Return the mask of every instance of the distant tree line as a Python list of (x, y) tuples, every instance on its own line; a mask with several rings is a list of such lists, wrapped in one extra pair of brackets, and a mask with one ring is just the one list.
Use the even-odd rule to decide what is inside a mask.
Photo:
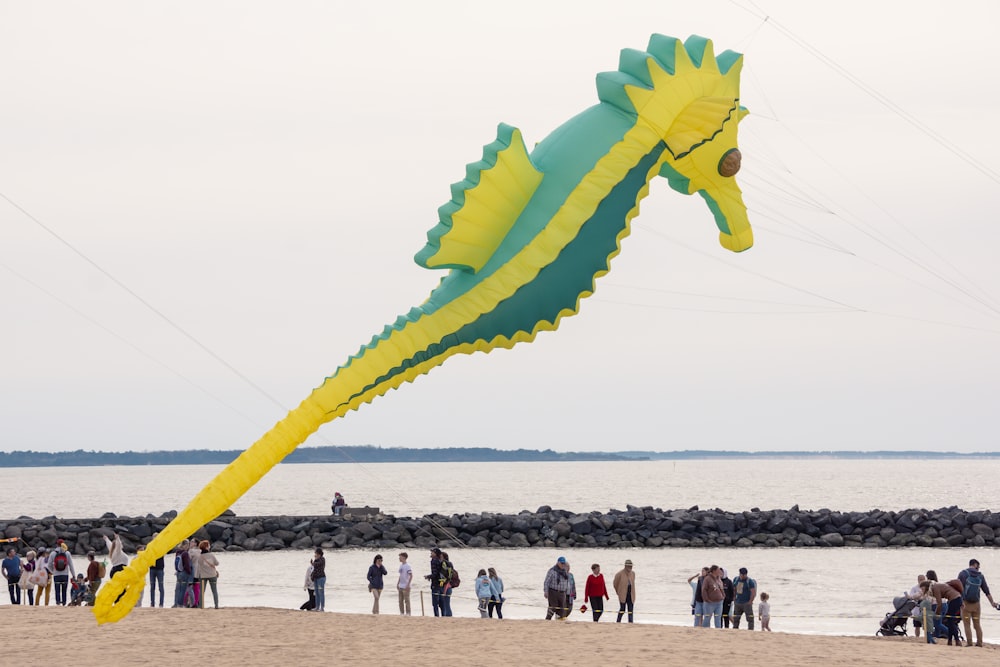
[[(366, 445), (337, 447), (331, 446), (298, 448), (285, 458), (283, 463), (471, 462), (631, 461), (640, 460), (682, 460), (742, 458), (821, 459), (924, 459), (999, 458), (1000, 452), (961, 453), (953, 452), (897, 451), (770, 451), (758, 452), (691, 450), (664, 452), (647, 451), (601, 452), (558, 452), (550, 449), (542, 450), (521, 449), (505, 450), (482, 447), (422, 448), (383, 447)], [(0, 467), (49, 467), (131, 465), (226, 465), (241, 454), (243, 450), (196, 450), (103, 452), (79, 450), (64, 452), (46, 452), (24, 451), (0, 452)]]
[[(614, 453), (592, 452), (558, 452), (551, 450), (503, 450), (479, 447), (433, 448), (405, 448), (367, 446), (360, 446), (299, 448), (284, 459), (283, 463), (356, 463), (401, 462), (461, 462), (568, 461), (623, 461), (637, 458)], [(138, 452), (134, 451), (116, 452), (105, 452), (78, 450), (66, 452), (46, 452), (26, 451), (0, 452), (0, 467), (46, 467), (148, 465), (194, 465), (203, 464), (226, 465), (241, 454), (243, 450), (214, 450), (198, 449), (191, 450)]]

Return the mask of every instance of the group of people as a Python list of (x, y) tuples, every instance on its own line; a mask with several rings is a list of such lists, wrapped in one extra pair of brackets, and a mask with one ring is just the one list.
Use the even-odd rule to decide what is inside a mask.
[[(744, 616), (747, 621), (747, 628), (753, 631), (755, 626), (753, 604), (758, 597), (756, 580), (750, 578), (747, 567), (740, 567), (738, 577), (734, 580), (730, 579), (725, 569), (713, 564), (702, 568), (700, 572), (689, 577), (687, 581), (692, 589), (691, 611), (694, 627), (711, 627), (714, 620), (714, 627), (739, 629), (741, 620)], [(769, 594), (761, 591), (759, 598), (757, 617), (760, 621), (762, 631), (771, 631)]]
[[(431, 585), (431, 599), (434, 616), (452, 616), (451, 599), (453, 590), (460, 585), (461, 580), (447, 553), (438, 548), (431, 548), (430, 553), (430, 573), (424, 577)], [(478, 608), (483, 618), (492, 618), (494, 613), (502, 620), (502, 611), (504, 583), (493, 567), (479, 570), (475, 583)], [(316, 548), (307, 568), (303, 587), (309, 598), (301, 605), (300, 610), (325, 612), (326, 563), (323, 548)], [(412, 566), (408, 562), (408, 553), (401, 551), (398, 555), (399, 565), (396, 586), (399, 615), (411, 616), (412, 612), (410, 596), (414, 577)], [(389, 574), (381, 554), (375, 554), (367, 572), (368, 591), (373, 595), (372, 614), (380, 614), (380, 599), (385, 586), (385, 578)]]
[(8, 547), (0, 569), (7, 581), (11, 605), (49, 605), (53, 587), (55, 591), (55, 605), (74, 606), (83, 604), (88, 600), (92, 600), (92, 593), (96, 593), (96, 586), (87, 585), (94, 580), (99, 587), (100, 578), (96, 574), (92, 581), (89, 568), (87, 576), (76, 572), (72, 557), (63, 540), (58, 540), (52, 549), (42, 546), (27, 551), (22, 560), (16, 547)]
[[(574, 607), (577, 596), (575, 579), (568, 561), (564, 556), (560, 556), (555, 563), (547, 572), (543, 582), (543, 592), (548, 604), (545, 619), (566, 620)], [(620, 623), (626, 614), (629, 623), (634, 622), (634, 604), (636, 597), (636, 583), (632, 560), (626, 559), (623, 567), (614, 577), (611, 587), (615, 590), (620, 605), (616, 621)], [(604, 577), (599, 564), (591, 564), (591, 573), (588, 577), (585, 585), (584, 596), (589, 603), (594, 623), (598, 622), (604, 611), (604, 601), (610, 599)], [(581, 606), (581, 612), (587, 612), (586, 603)]]
[[(173, 603), (172, 607), (195, 607), (204, 608), (206, 590), (211, 589), (214, 607), (219, 609), (219, 598), (217, 585), (219, 561), (212, 551), (210, 542), (206, 540), (189, 539), (181, 542), (174, 552), (174, 566), (176, 579)], [(150, 594), (151, 606), (155, 606), (155, 587), (159, 585), (160, 597), (159, 606), (164, 607), (163, 574), (163, 557), (155, 561), (155, 566), (150, 568)]]
[[(936, 643), (936, 638), (947, 638), (947, 645), (962, 646), (958, 625), (960, 620), (964, 627), (966, 646), (983, 646), (983, 635), (980, 621), (981, 613), (981, 600), (984, 595), (992, 607), (1000, 609), (992, 596), (977, 559), (969, 560), (969, 567), (961, 571), (954, 579), (940, 582), (936, 571), (930, 570), (917, 577), (917, 584), (908, 592), (908, 597), (918, 603), (912, 611), (916, 637), (923, 628), (927, 643)], [(975, 645), (972, 638), (973, 628), (976, 636)]]
[[(55, 588), (55, 605), (93, 606), (98, 590), (106, 578), (112, 578), (130, 563), (120, 535), (114, 532), (110, 537), (102, 535), (108, 558), (99, 560), (95, 551), (88, 551), (86, 572), (77, 573), (72, 555), (61, 538), (52, 549), (42, 546), (27, 551), (22, 560), (16, 547), (8, 547), (0, 571), (7, 580), (11, 604), (49, 605), (51, 590)], [(216, 609), (218, 605), (217, 581), (219, 564), (207, 540), (198, 541), (193, 539), (181, 543), (175, 551), (175, 570), (178, 577), (172, 607), (204, 606), (202, 591), (210, 586)], [(149, 602), (151, 607), (165, 607), (164, 558), (160, 556), (149, 569)], [(143, 606), (141, 597), (137, 606)], [(139, 546), (138, 551), (143, 551), (145, 547)]]

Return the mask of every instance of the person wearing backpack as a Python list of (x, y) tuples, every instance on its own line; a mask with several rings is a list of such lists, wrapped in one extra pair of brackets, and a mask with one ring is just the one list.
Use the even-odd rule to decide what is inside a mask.
[(68, 601), (67, 595), (70, 578), (76, 578), (76, 573), (72, 558), (67, 549), (64, 541), (58, 540), (50, 560), (55, 590), (56, 605), (66, 606)]
[(442, 581), (441, 606), (441, 613), (442, 617), (450, 617), (454, 615), (451, 608), (451, 598), (453, 589), (459, 585), (460, 581), (457, 573), (446, 552), (441, 552), (441, 573)]
[(984, 577), (980, 571), (980, 562), (974, 558), (969, 561), (968, 568), (959, 573), (958, 578), (963, 584), (963, 603), (961, 611), (961, 618), (964, 628), (967, 647), (973, 645), (970, 625), (975, 628), (976, 638), (975, 646), (983, 647), (983, 635), (980, 621), (981, 611), (981, 598), (982, 594), (986, 595), (992, 607), (998, 608), (992, 597), (988, 586)]

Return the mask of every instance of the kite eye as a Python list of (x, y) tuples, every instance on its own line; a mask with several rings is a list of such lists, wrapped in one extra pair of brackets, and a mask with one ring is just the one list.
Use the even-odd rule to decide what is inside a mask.
[(726, 152), (723, 156), (718, 165), (718, 173), (724, 177), (730, 177), (734, 176), (739, 172), (741, 165), (741, 153), (739, 149), (733, 148)]

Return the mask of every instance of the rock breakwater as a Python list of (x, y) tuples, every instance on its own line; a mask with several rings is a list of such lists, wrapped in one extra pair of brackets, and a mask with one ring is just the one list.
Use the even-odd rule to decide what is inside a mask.
[[(381, 549), (470, 546), (476, 548), (583, 547), (587, 548), (840, 547), (1000, 547), (1000, 515), (988, 511), (966, 511), (956, 507), (894, 511), (844, 512), (826, 509), (802, 510), (798, 508), (733, 512), (695, 507), (669, 510), (628, 505), (626, 509), (577, 513), (545, 506), (516, 514), (472, 513), (450, 515), (430, 514), (416, 519), (385, 514), (348, 513), (343, 516), (237, 516), (228, 511), (202, 528), (193, 536), (210, 541), (215, 551), (252, 551), (290, 549), (376, 548)], [(159, 516), (131, 517), (108, 514), (96, 519), (30, 518), (0, 520), (0, 534), (13, 539), (22, 555), (29, 547), (52, 546), (61, 538), (72, 552), (81, 556), (92, 549), (101, 554), (105, 549), (101, 536), (119, 532), (130, 554), (164, 528), (177, 512), (169, 512)]]

